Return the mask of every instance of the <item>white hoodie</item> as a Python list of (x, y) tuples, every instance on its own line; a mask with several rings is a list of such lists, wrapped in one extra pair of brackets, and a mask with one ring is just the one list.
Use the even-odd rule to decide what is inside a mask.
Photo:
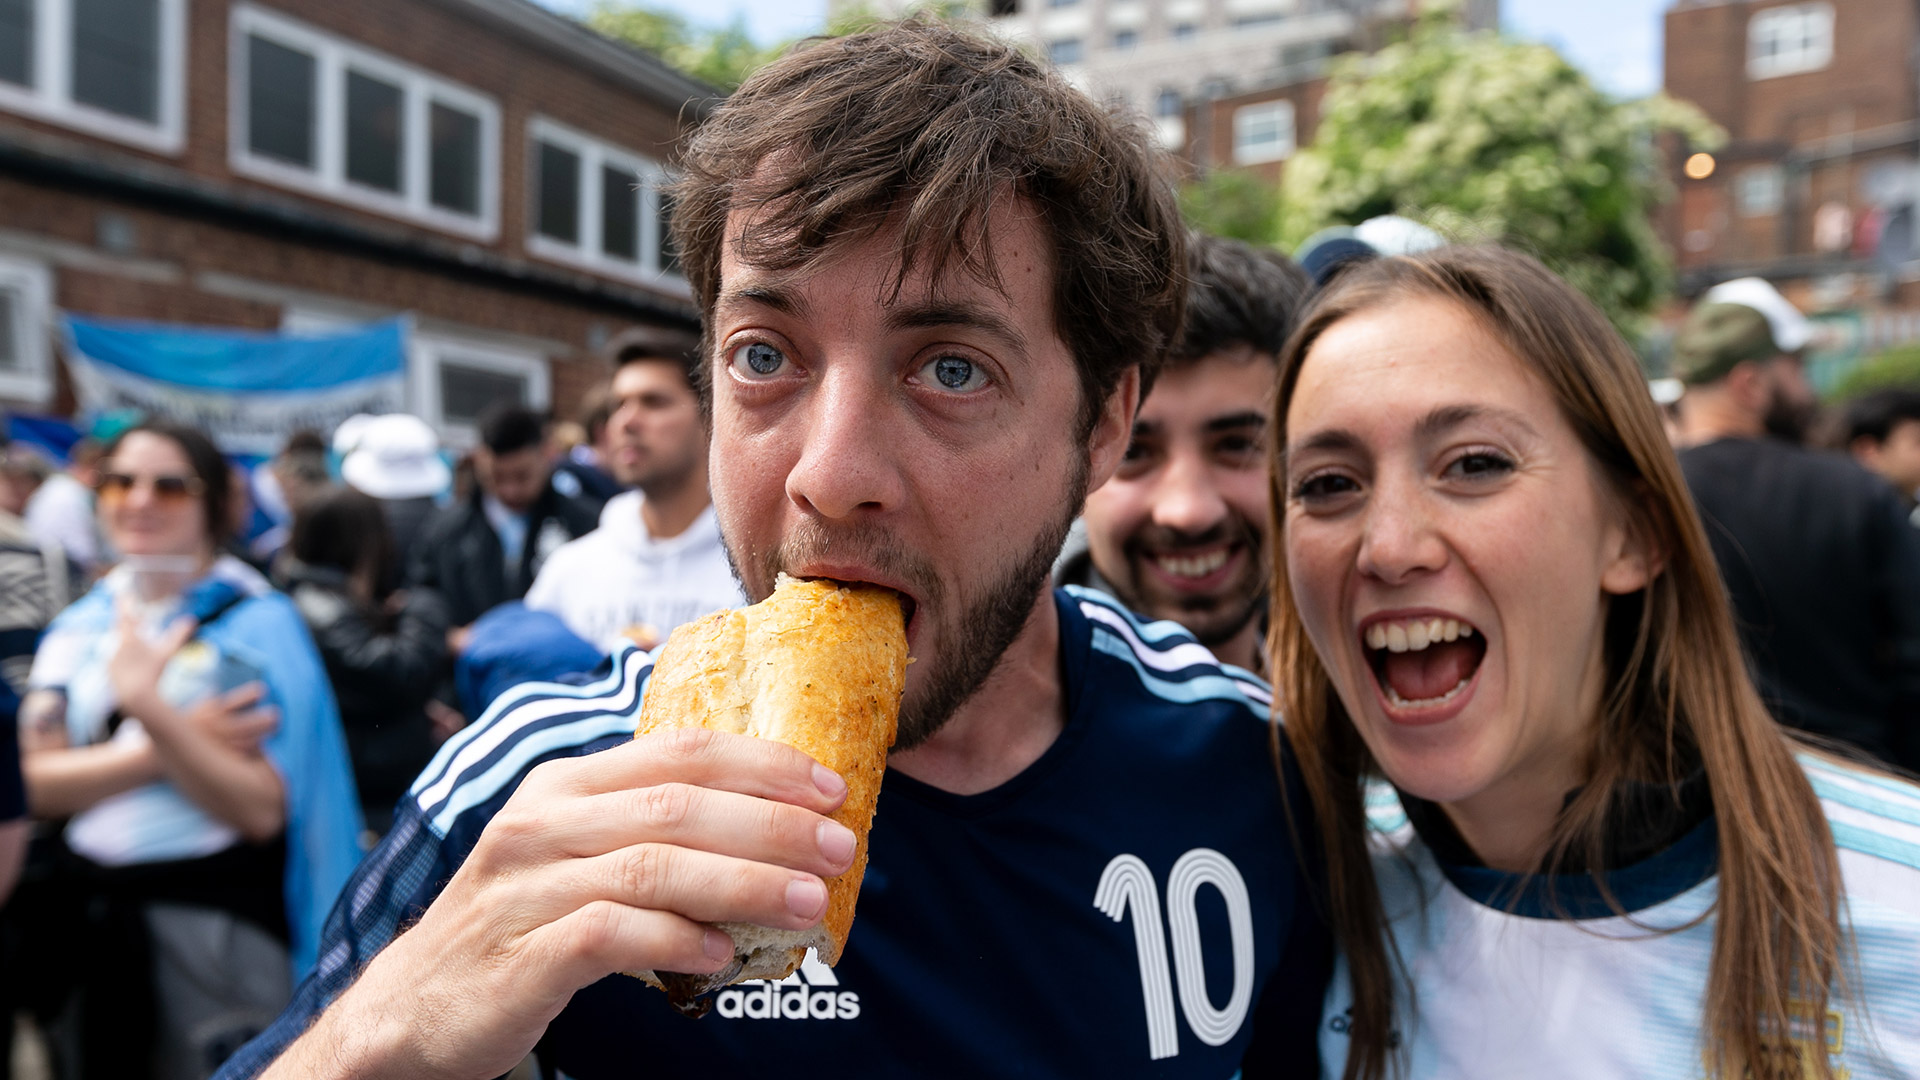
[(649, 534), (641, 513), (643, 494), (634, 490), (615, 497), (604, 508), (597, 529), (558, 548), (546, 559), (524, 601), (529, 608), (554, 613), (574, 632), (604, 650), (645, 635), (662, 642), (673, 628), (716, 610), (744, 605), (745, 599), (729, 568), (711, 504), (681, 535), (657, 541)]

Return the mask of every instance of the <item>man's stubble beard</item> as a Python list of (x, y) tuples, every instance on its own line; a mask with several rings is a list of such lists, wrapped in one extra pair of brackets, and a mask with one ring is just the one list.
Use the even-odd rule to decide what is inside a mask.
[[(1263, 535), (1242, 518), (1235, 518), (1234, 537), (1248, 552), (1248, 574), (1225, 591), (1226, 606), (1217, 605), (1212, 597), (1186, 599), (1173, 597), (1160, 604), (1151, 603), (1139, 583), (1145, 573), (1142, 565), (1149, 557), (1137, 537), (1123, 545), (1122, 553), (1130, 582), (1102, 574), (1124, 607), (1153, 619), (1170, 619), (1189, 631), (1200, 644), (1212, 650), (1231, 641), (1266, 610), (1267, 598), (1266, 546)], [(1189, 542), (1190, 546), (1204, 545), (1217, 534), (1211, 533)]]
[(911, 669), (925, 672), (917, 693), (910, 690), (902, 700), (893, 752), (908, 751), (927, 742), (984, 686), (1034, 613), (1036, 598), (1049, 587), (1051, 570), (1087, 492), (1089, 463), (1078, 457), (1069, 478), (1061, 515), (1047, 524), (1021, 554), (976, 595), (951, 599), (924, 556), (898, 545), (882, 530), (867, 525), (829, 531), (810, 519), (773, 550), (758, 556), (757, 563), (765, 589), (757, 589), (741, 572), (740, 554), (724, 535), (723, 545), (736, 580), (755, 603), (765, 599), (783, 569), (815, 559), (862, 563), (884, 576), (904, 582), (917, 599), (921, 619), (938, 618), (939, 657), (915, 657)]

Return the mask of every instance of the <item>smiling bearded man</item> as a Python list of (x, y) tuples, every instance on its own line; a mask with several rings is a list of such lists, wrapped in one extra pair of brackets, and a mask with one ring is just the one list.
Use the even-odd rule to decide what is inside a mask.
[(852, 864), (855, 834), (826, 817), (847, 797), (843, 779), (782, 744), (700, 730), (631, 736), (652, 663), (626, 648), (592, 686), (527, 685), (510, 691), (428, 767), (336, 909), (322, 964), (291, 1010), (221, 1075), (495, 1077), (536, 1047), (542, 1069), (576, 1078), (737, 1075), (792, 1068), (884, 1077), (1218, 1077), (1314, 1072), (1317, 1026), (1331, 959), (1292, 834), (1270, 751), (1266, 687), (1176, 631), (1143, 625), (1101, 593), (1048, 588), (1047, 567), (1088, 487), (1111, 476), (1126, 449), (1144, 377), (1179, 331), (1185, 290), (1178, 206), (1141, 129), (1110, 114), (1014, 48), (939, 26), (911, 23), (802, 47), (752, 77), (694, 135), (676, 193), (676, 241), (706, 332), (698, 389), (712, 416), (710, 475), (716, 517), (749, 596), (766, 597), (778, 573), (880, 584), (905, 597), (910, 655), (900, 733), (883, 782), (854, 929), (833, 969), (811, 959), (788, 980), (722, 988), (697, 1024), (623, 970), (712, 974), (734, 960), (730, 922), (799, 931), (821, 922), (830, 878)]

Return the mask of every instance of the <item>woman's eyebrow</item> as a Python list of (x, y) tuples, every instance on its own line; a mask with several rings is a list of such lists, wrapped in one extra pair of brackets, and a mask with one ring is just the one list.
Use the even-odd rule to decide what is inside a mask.
[(1439, 407), (1426, 414), (1415, 425), (1415, 436), (1424, 440), (1442, 435), (1455, 428), (1474, 421), (1486, 421), (1518, 428), (1524, 434), (1537, 435), (1537, 431), (1523, 414), (1509, 409), (1475, 404), (1459, 404)]
[(1338, 452), (1359, 450), (1363, 444), (1361, 439), (1355, 434), (1344, 429), (1326, 429), (1312, 434), (1298, 442), (1290, 444), (1285, 448), (1284, 455), (1289, 457), (1312, 451)]

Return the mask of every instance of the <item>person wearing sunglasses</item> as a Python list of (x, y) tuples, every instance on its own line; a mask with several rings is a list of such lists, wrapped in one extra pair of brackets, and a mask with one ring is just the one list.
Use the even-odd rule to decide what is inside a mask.
[(30, 808), (41, 820), (63, 821), (48, 887), (65, 894), (69, 925), (47, 928), (59, 971), (79, 989), (70, 1040), (82, 1059), (69, 1068), (79, 1076), (204, 1075), (284, 1005), (293, 980), (312, 964), (321, 919), (357, 860), (358, 806), (335, 702), (323, 668), (298, 612), (257, 573), (222, 550), (231, 494), (228, 464), (207, 437), (189, 428), (150, 422), (129, 428), (108, 447), (95, 483), (100, 524), (121, 562), (51, 625), (36, 654), (21, 715), (23, 764)]
[(1648, 1080), (1887, 1080), (1920, 1077), (1920, 788), (1790, 732), (1775, 721), (1749, 673), (1712, 549), (1633, 353), (1596, 307), (1530, 257), (1495, 248), (1448, 248), (1349, 268), (1312, 305), (1281, 355), (1272, 452), (1275, 568), (1271, 643), (1276, 707), (1316, 811), (1328, 864), (1330, 917), (1342, 954), (1319, 1031), (1326, 1078), (1637, 1078)]

